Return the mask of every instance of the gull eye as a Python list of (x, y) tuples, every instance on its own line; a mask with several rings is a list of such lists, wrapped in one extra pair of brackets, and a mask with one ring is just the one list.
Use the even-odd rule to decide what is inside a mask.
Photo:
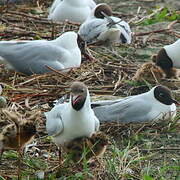
[(161, 93), (160, 92), (159, 97), (165, 98), (165, 94)]
[(84, 91), (84, 89), (80, 89), (80, 92), (83, 93)]

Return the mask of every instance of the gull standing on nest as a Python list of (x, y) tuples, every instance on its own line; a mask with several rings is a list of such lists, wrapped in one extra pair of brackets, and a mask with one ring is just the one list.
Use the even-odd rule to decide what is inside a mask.
[(99, 121), (95, 115), (91, 107), (90, 97), (88, 89), (82, 82), (74, 82), (71, 87), (69, 103), (59, 104), (54, 107), (51, 111), (45, 113), (46, 119), (46, 129), (49, 135), (53, 137), (53, 140), (58, 147), (62, 147), (65, 143), (70, 142), (70, 141), (79, 137), (90, 137), (94, 132), (98, 131), (99, 127)]
[(48, 19), (50, 19), (57, 22), (61, 22), (67, 20), (74, 22), (81, 23), (83, 23), (90, 14), (91, 13), (91, 9), (95, 7), (96, 5), (96, 3), (92, 0), (55, 0), (52, 5), (50, 9)]
[(125, 43), (130, 44), (131, 42), (131, 35), (132, 33), (129, 24), (126, 22), (117, 17), (112, 16), (112, 10), (107, 4), (103, 3), (102, 4), (98, 4), (92, 11), (90, 15), (87, 19), (80, 27), (78, 33), (87, 43), (98, 42), (106, 43), (108, 45), (114, 42), (117, 43)]

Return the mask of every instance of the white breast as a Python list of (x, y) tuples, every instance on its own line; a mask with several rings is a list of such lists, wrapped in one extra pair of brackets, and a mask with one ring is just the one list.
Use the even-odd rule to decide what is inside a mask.
[(90, 112), (89, 113), (87, 112), (81, 113), (71, 109), (68, 110), (63, 112), (62, 116), (63, 118), (64, 129), (62, 133), (58, 136), (56, 136), (54, 137), (54, 141), (57, 145), (61, 145), (69, 141), (78, 137), (83, 137), (83, 136), (87, 137), (91, 136), (91, 134), (95, 132), (95, 126), (94, 113)]

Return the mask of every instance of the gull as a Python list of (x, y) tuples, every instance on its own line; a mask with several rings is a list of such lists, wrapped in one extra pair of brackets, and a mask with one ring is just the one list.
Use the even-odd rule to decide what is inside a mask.
[(107, 43), (108, 45), (114, 42), (117, 43), (125, 43), (130, 44), (131, 42), (131, 35), (132, 33), (129, 24), (126, 22), (117, 17), (112, 16), (112, 11), (110, 7), (106, 4), (105, 3), (101, 3), (96, 6), (92, 11), (90, 15), (86, 20), (80, 27), (78, 33), (87, 43), (91, 43), (100, 41), (101, 42)]
[(172, 44), (164, 46), (158, 53), (158, 54), (153, 56), (153, 60), (154, 60), (157, 66), (161, 67), (161, 68), (165, 73), (167, 77), (172, 77), (174, 73), (174, 68), (176, 68), (180, 69), (180, 39), (179, 39)]
[(91, 105), (95, 113), (95, 114), (100, 121), (109, 122), (117, 121), (120, 122), (124, 123), (135, 122), (149, 122), (155, 120), (162, 119), (162, 118), (166, 119), (171, 117), (174, 118), (176, 114), (176, 105), (180, 105), (177, 101), (172, 98), (170, 90), (168, 88), (159, 85), (154, 87), (149, 91), (145, 93), (128, 97), (124, 98), (125, 99), (111, 100), (101, 101), (97, 102), (93, 102)]
[(52, 5), (49, 11), (48, 19), (50, 19), (57, 22), (61, 22), (67, 20), (79, 23), (83, 23), (89, 15), (91, 13), (91, 9), (95, 7), (96, 3), (92, 0), (55, 0)]
[(70, 99), (68, 103), (61, 104), (57, 104), (51, 111), (45, 113), (46, 119), (46, 129), (48, 133), (48, 135), (52, 136), (53, 140), (58, 147), (60, 147), (64, 145), (64, 143), (70, 142), (70, 141), (79, 137), (90, 137), (94, 132), (98, 131), (99, 127), (99, 121), (95, 115), (91, 107), (90, 97), (88, 89), (82, 82), (74, 82), (71, 87), (70, 94)]
[(45, 40), (23, 41), (0, 41), (0, 52), (1, 62), (7, 65), (8, 68), (11, 68), (19, 72), (23, 73), (27, 75), (36, 74), (41, 74), (46, 73), (50, 71), (46, 66), (48, 66), (57, 70), (62, 70), (66, 69), (67, 71), (74, 67), (79, 67), (81, 63), (81, 51), (84, 52), (85, 45), (83, 41), (77, 33), (69, 31), (64, 33), (59, 37), (54, 40), (49, 41)]

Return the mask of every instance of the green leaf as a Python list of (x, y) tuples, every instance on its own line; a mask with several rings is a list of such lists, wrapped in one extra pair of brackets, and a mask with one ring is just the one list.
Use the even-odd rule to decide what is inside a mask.
[(168, 11), (167, 8), (164, 8), (161, 12), (156, 14), (156, 18), (158, 20), (156, 21), (161, 20), (166, 16)]
[(143, 178), (143, 180), (154, 180), (154, 178), (152, 178), (152, 177), (148, 175), (144, 175)]

